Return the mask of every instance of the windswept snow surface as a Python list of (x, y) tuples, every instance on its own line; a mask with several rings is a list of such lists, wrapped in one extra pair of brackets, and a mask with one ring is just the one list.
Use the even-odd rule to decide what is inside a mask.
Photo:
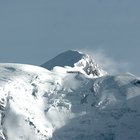
[(84, 74), (88, 76), (89, 77), (93, 77), (98, 76), (96, 77), (102, 76), (108, 73), (106, 73), (106, 72), (102, 70), (94, 60), (92, 57), (87, 54), (83, 54), (82, 52), (71, 50), (64, 52), (60, 54), (54, 58), (43, 64), (42, 67), (47, 68), (49, 70), (55, 69), (56, 66), (62, 67), (66, 67), (64, 68), (67, 69), (67, 72), (79, 72)]
[(113, 76), (109, 75), (101, 76), (89, 77), (85, 74), (76, 72), (72, 73), (67, 71), (67, 68), (63, 67), (56, 67), (51, 71), (47, 70), (47, 69), (35, 66), (18, 64), (0, 64), (0, 116), (1, 114), (0, 123), (0, 140), (139, 140), (140, 138), (140, 79), (130, 74)]

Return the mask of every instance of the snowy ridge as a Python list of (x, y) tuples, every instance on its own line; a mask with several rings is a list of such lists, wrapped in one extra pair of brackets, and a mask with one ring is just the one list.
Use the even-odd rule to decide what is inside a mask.
[[(140, 138), (140, 107), (139, 109), (140, 101), (140, 79), (131, 74), (113, 76), (111, 75), (88, 77), (87, 74), (80, 72), (67, 72), (72, 68), (62, 67), (54, 67), (52, 71), (50, 71), (44, 68), (30, 65), (16, 64), (0, 64), (0, 113), (1, 117), (0, 122), (0, 140), (139, 140)], [(88, 59), (88, 57), (84, 58), (82, 57), (81, 61)], [(73, 67), (79, 67), (78, 62)]]
[(84, 54), (78, 51), (69, 50), (69, 51), (64, 52), (60, 54), (54, 58), (43, 64), (42, 67), (46, 68), (50, 70), (54, 69), (57, 66), (65, 68), (67, 71), (67, 72), (71, 73), (78, 72), (82, 73), (87, 76), (90, 77), (95, 77), (102, 76), (107, 74), (108, 73), (104, 71), (98, 66), (99, 65), (95, 63), (94, 59), (89, 56), (88, 54)]

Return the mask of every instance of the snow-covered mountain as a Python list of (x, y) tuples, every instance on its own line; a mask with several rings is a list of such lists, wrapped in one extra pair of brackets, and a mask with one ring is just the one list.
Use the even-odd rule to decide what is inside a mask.
[[(43, 66), (53, 70), (51, 71), (41, 67), (29, 65), (17, 64), (0, 64), (0, 116), (0, 140), (140, 140), (140, 134), (140, 79), (133, 75), (128, 74), (115, 76), (107, 74), (97, 66), (102, 73), (98, 75), (90, 74), (86, 73), (85, 68), (91, 64), (93, 72), (96, 68), (93, 59), (87, 55), (73, 51), (68, 51), (49, 61), (47, 67), (47, 63)], [(67, 52), (71, 61), (69, 62), (67, 56)], [(76, 65), (81, 62), (83, 63), (80, 65)], [(90, 59), (92, 63), (88, 63)], [(88, 56), (86, 58), (82, 56)], [(74, 55), (69, 55), (71, 53)]]
[(106, 72), (102, 70), (94, 60), (92, 57), (87, 54), (84, 54), (78, 51), (69, 50), (69, 51), (64, 52), (60, 54), (54, 58), (43, 64), (42, 67), (47, 68), (49, 70), (55, 69), (57, 66), (61, 67), (65, 67), (65, 70), (70, 73), (75, 72), (79, 72), (89, 76), (90, 77), (102, 76), (108, 73), (106, 73)]

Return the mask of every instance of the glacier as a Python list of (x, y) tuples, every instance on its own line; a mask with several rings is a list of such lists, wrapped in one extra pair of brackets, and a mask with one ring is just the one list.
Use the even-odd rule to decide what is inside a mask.
[(95, 62), (93, 58), (86, 54), (76, 51), (66, 51), (47, 62), (40, 66), (42, 67), (22, 64), (2, 63), (0, 65), (0, 136), (0, 140), (139, 140), (140, 138), (140, 107), (139, 109), (140, 101), (140, 78), (131, 74), (111, 75), (106, 72)]

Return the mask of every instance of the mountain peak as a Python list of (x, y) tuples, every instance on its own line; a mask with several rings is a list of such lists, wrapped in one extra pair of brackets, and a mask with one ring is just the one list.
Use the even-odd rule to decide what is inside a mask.
[(67, 50), (69, 51), (66, 51), (58, 55), (52, 59), (43, 64), (42, 66), (48, 69), (48, 70), (52, 70), (55, 66), (62, 66), (60, 67), (69, 66), (74, 67), (74, 63), (75, 63), (80, 60), (83, 56), (84, 54), (81, 53), (77, 51), (71, 50)]
[(42, 65), (42, 67), (47, 68), (49, 70), (53, 70), (53, 68), (57, 66), (62, 67), (63, 67), (67, 68), (67, 72), (79, 72), (85, 74), (89, 76), (89, 75), (93, 77), (98, 76), (102, 76), (106, 74), (107, 73), (103, 71), (90, 55), (86, 54), (83, 53), (78, 51), (73, 50), (70, 50), (66, 51), (58, 55), (52, 59)]

